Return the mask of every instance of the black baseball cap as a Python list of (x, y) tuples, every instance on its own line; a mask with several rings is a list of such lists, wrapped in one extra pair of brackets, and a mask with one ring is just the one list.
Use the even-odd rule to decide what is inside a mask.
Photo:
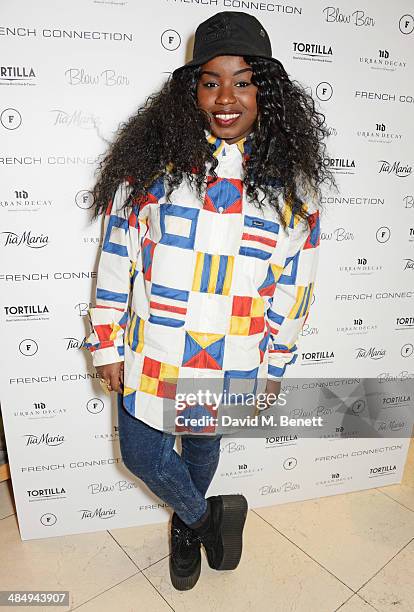
[(173, 75), (182, 69), (188, 67), (201, 65), (218, 56), (225, 55), (250, 56), (265, 58), (277, 63), (284, 69), (280, 61), (272, 57), (272, 51), (270, 39), (262, 24), (252, 15), (243, 12), (229, 11), (224, 11), (216, 14), (200, 24), (196, 29), (193, 55), (193, 59), (182, 66), (173, 71)]

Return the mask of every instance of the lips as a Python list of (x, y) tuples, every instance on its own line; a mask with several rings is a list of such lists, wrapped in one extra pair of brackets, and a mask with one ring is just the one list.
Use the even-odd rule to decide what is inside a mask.
[(214, 121), (221, 127), (228, 127), (234, 124), (238, 120), (242, 113), (236, 112), (219, 112), (213, 113)]

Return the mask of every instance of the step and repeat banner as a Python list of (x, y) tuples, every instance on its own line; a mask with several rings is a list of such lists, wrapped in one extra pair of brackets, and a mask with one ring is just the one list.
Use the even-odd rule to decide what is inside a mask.
[[(284, 383), (295, 377), (312, 390), (321, 379), (329, 389), (345, 376), (352, 391), (366, 378), (379, 383), (414, 380), (414, 197), (413, 150), (414, 70), (413, 66), (414, 10), (410, 0), (345, 2), (288, 0), (284, 2), (237, 0), (84, 0), (38, 3), (3, 1), (0, 25), (0, 124), (1, 318), (2, 336), (1, 401), (12, 480), (22, 539), (30, 539), (166, 521), (170, 513), (163, 503), (123, 466), (119, 446), (115, 399), (102, 394), (87, 352), (80, 349), (89, 330), (87, 315), (93, 293), (102, 223), (91, 221), (91, 189), (98, 160), (120, 124), (190, 55), (194, 30), (199, 23), (220, 10), (242, 10), (260, 18), (272, 40), (274, 56), (280, 58), (291, 77), (306, 86), (325, 115), (330, 134), (325, 162), (336, 175), (339, 191), (324, 190), (319, 273), (311, 313), (299, 339), (298, 361), (288, 368)], [(251, 507), (337, 494), (401, 481), (412, 423), (409, 414), (413, 397), (413, 384), (388, 388), (377, 427), (382, 437), (346, 438), (353, 433), (340, 416), (322, 439), (312, 439), (293, 433), (223, 439), (221, 461), (209, 493), (244, 492)], [(296, 414), (308, 416), (330, 410), (309, 392), (309, 402)], [(396, 416), (394, 407), (404, 407), (408, 415), (404, 420)]]

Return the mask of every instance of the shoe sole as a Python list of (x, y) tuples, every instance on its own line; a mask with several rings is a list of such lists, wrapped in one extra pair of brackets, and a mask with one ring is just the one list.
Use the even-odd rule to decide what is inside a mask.
[(242, 552), (242, 536), (248, 508), (247, 501), (243, 495), (221, 495), (223, 513), (221, 529), (221, 537), (223, 549), (223, 558), (219, 566), (214, 569), (221, 570), (230, 570), (234, 569), (238, 566)]
[(193, 588), (197, 582), (199, 578), (201, 570), (201, 559), (194, 573), (188, 576), (180, 576), (175, 574), (172, 567), (171, 556), (170, 558), (170, 576), (171, 582), (175, 589), (182, 591), (189, 590)]

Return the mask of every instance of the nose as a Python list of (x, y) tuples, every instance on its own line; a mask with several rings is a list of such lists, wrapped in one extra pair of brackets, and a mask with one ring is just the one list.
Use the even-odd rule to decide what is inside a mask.
[(236, 102), (236, 99), (233, 88), (231, 85), (226, 86), (224, 85), (219, 87), (217, 92), (216, 103), (222, 105), (232, 104)]

